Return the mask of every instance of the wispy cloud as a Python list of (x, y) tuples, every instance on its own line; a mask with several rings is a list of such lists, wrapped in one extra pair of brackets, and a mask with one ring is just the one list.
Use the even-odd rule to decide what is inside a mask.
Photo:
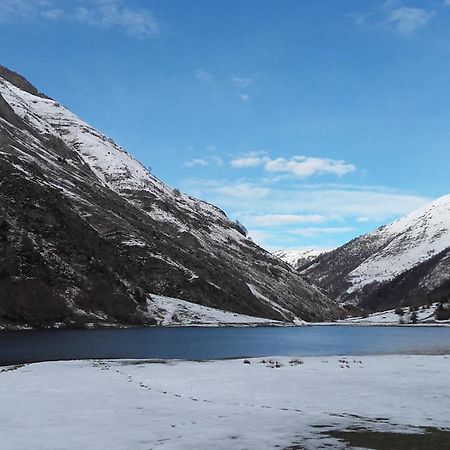
[[(398, 0), (386, 0), (381, 5), (362, 14), (352, 15), (356, 24), (361, 28), (368, 27), (382, 28), (391, 30), (403, 36), (410, 36), (420, 29), (427, 25), (435, 14), (434, 10), (404, 5)], [(446, 0), (450, 4), (450, 0)]]
[(314, 237), (319, 236), (322, 234), (339, 234), (355, 232), (357, 228), (351, 227), (310, 227), (306, 228), (302, 228), (288, 231), (289, 233), (306, 237)]
[(147, 10), (139, 8), (131, 8), (122, 0), (89, 0), (75, 10), (75, 17), (81, 22), (91, 25), (96, 25), (108, 27), (121, 27), (131, 34), (141, 37), (147, 37), (159, 35), (159, 26), (152, 14)]
[(205, 167), (209, 165), (209, 163), (207, 160), (199, 158), (196, 158), (189, 161), (185, 162), (185, 166), (190, 167)]
[(222, 158), (216, 155), (214, 155), (210, 157), (211, 161), (218, 166), (223, 166), (224, 162)]
[(43, 7), (35, 0), (2, 0), (0, 3), (0, 22), (5, 23), (12, 21), (29, 17), (35, 17), (39, 14), (38, 8), (39, 6)]
[(210, 150), (213, 154), (208, 155), (205, 157), (200, 157), (194, 158), (184, 163), (184, 166), (192, 168), (193, 167), (204, 167), (208, 166), (213, 165), (220, 167), (224, 165), (224, 161), (223, 160), (219, 155), (213, 153), (217, 150)]
[(266, 152), (262, 151), (255, 151), (253, 152), (249, 152), (245, 154), (231, 160), (230, 163), (232, 167), (241, 169), (244, 168), (248, 168), (257, 167), (262, 165), (266, 162), (270, 160)]
[(399, 7), (389, 11), (386, 19), (388, 26), (400, 34), (407, 36), (410, 35), (420, 28), (426, 25), (433, 16), (434, 12), (423, 9), (410, 7)]
[(57, 8), (51, 8), (53, 9), (44, 10), (41, 14), (41, 16), (48, 19), (55, 20), (63, 18), (65, 14), (63, 9)]
[(246, 168), (262, 166), (265, 171), (273, 173), (283, 173), (292, 175), (299, 178), (304, 178), (316, 175), (332, 174), (340, 177), (356, 170), (356, 166), (341, 160), (336, 160), (327, 158), (315, 157), (309, 157), (301, 155), (285, 158), (281, 157), (273, 159), (266, 153), (257, 152), (259, 153), (249, 153), (235, 159), (231, 160), (231, 166), (235, 168)]
[(214, 80), (214, 76), (208, 71), (201, 69), (199, 69), (195, 71), (194, 76), (197, 80), (202, 82), (206, 82), (208, 83), (213, 81)]
[(190, 179), (183, 182), (183, 188), (192, 194), (201, 198), (205, 198), (224, 208), (237, 212), (245, 212), (246, 217), (270, 215), (317, 215), (332, 220), (356, 220), (362, 218), (366, 221), (385, 221), (408, 213), (422, 206), (431, 199), (407, 193), (392, 191), (386, 188), (383, 192), (380, 187), (370, 190), (365, 186), (361, 189), (357, 186), (347, 186), (341, 187), (321, 186), (305, 188), (301, 186), (292, 186), (284, 188), (276, 188), (259, 183), (242, 180), (231, 182), (214, 180)]
[(249, 183), (242, 182), (231, 185), (220, 186), (216, 188), (216, 192), (220, 195), (224, 195), (230, 198), (236, 198), (248, 200), (252, 201), (252, 200), (265, 198), (269, 194), (270, 190), (268, 188), (255, 186)]
[(279, 158), (268, 161), (265, 165), (265, 169), (269, 172), (274, 172), (289, 173), (297, 177), (304, 178), (314, 175), (333, 174), (331, 175), (341, 176), (355, 171), (357, 167), (352, 164), (346, 163), (345, 161), (323, 158), (300, 156), (296, 156), (289, 159), (283, 158)]
[(291, 248), (308, 245), (319, 245), (333, 246), (341, 244), (356, 235), (397, 218), (422, 206), (430, 200), (429, 198), (376, 186), (371, 190), (369, 186), (341, 185), (299, 185), (295, 183), (285, 186), (243, 180), (229, 181), (191, 179), (184, 182), (182, 188), (193, 195), (211, 202), (226, 210), (232, 217), (237, 218), (249, 228), (250, 234), (259, 243), (267, 248)]
[(254, 80), (253, 78), (247, 78), (235, 76), (231, 78), (231, 83), (237, 87), (241, 89), (244, 89), (248, 87), (252, 84), (253, 84)]
[(5, 23), (21, 20), (47, 20), (51, 21), (64, 20), (85, 25), (121, 29), (130, 34), (142, 38), (159, 36), (159, 25), (151, 12), (146, 9), (133, 7), (124, 0), (80, 0), (67, 2), (59, 0), (0, 0), (0, 21)]
[(245, 219), (245, 223), (250, 226), (272, 226), (287, 225), (309, 223), (322, 223), (328, 220), (324, 215), (314, 214), (267, 214), (263, 215), (252, 216)]
[(244, 93), (239, 95), (239, 99), (244, 102), (248, 102), (250, 100), (250, 96), (249, 95)]

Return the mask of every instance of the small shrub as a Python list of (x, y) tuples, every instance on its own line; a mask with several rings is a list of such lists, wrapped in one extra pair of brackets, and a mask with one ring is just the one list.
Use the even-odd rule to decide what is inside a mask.
[(289, 363), (291, 366), (295, 366), (304, 364), (304, 362), (300, 360), (296, 359), (292, 359), (294, 360), (290, 360)]
[(450, 318), (450, 308), (445, 307), (443, 303), (439, 303), (439, 304), (436, 310), (435, 315), (436, 320), (449, 320)]
[(395, 310), (395, 314), (401, 316), (399, 317), (403, 317), (405, 313), (402, 307), (397, 307)]

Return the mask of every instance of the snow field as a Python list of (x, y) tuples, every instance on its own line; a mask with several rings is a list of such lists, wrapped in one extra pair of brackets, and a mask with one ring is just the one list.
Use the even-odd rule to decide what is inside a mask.
[[(261, 449), (284, 448), (296, 443), (313, 450), (329, 442), (336, 449), (343, 448), (341, 444), (323, 434), (326, 429), (342, 429), (356, 425), (378, 430), (417, 431), (414, 427), (430, 426), (450, 428), (450, 391), (448, 387), (450, 356), (371, 356), (358, 358), (332, 357), (315, 357), (301, 358), (302, 364), (289, 358), (252, 359), (249, 364), (239, 360), (197, 362), (189, 361), (152, 362), (148, 361), (83, 361), (38, 363), (0, 372), (0, 432), (3, 447), (10, 450), (27, 449), (121, 449)], [(275, 369), (275, 359), (280, 367)]]

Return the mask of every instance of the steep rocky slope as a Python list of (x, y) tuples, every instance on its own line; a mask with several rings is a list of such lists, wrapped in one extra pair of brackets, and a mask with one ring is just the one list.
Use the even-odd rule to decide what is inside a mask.
[(327, 254), (321, 256), (302, 272), (309, 279), (325, 289), (332, 298), (371, 310), (380, 310), (401, 305), (414, 303), (419, 304), (439, 299), (450, 294), (450, 195), (446, 195), (426, 206), (396, 221), (373, 232), (353, 240), (347, 244)]
[(147, 307), (151, 293), (186, 299), (202, 305), (279, 320), (294, 320), (296, 316), (306, 320), (334, 319), (341, 314), (340, 308), (307, 282), (288, 265), (282, 262), (247, 239), (243, 230), (216, 207), (183, 194), (165, 185), (118, 145), (78, 118), (63, 106), (42, 94), (20, 75), (1, 67), (0, 72), (0, 323), (13, 325), (50, 326), (60, 322), (70, 324), (81, 322), (124, 324), (152, 324), (157, 320)]

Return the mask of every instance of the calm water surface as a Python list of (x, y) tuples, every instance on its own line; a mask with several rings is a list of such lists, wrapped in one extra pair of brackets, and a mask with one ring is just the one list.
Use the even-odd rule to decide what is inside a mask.
[(241, 357), (331, 355), (408, 354), (450, 354), (450, 328), (422, 327), (406, 327), (311, 326), (282, 328), (268, 327), (246, 328), (166, 328), (91, 330), (6, 331), (0, 332), (0, 365), (28, 362), (71, 359), (108, 358), (139, 358), (214, 359)]

